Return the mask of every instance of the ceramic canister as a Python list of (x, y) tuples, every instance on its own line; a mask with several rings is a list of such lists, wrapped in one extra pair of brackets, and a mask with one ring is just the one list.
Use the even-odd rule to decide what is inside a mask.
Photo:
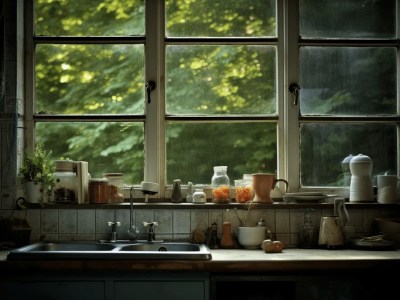
[(372, 170), (373, 164), (371, 158), (362, 154), (353, 157), (350, 162), (351, 179), (350, 184), (350, 196), (349, 198), (350, 202), (373, 202), (374, 198), (372, 180)]

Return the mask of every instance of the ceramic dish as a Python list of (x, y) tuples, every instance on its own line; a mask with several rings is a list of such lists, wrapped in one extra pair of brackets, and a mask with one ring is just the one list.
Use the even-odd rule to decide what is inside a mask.
[(304, 192), (302, 193), (288, 193), (283, 196), (284, 202), (287, 203), (293, 202), (300, 203), (317, 203), (324, 199), (336, 197), (338, 195), (330, 195), (317, 192)]

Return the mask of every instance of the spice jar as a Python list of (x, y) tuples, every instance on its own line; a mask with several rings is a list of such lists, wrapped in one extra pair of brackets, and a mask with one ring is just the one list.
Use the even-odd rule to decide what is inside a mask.
[(124, 198), (123, 189), (123, 173), (106, 173), (102, 175), (104, 176), (103, 177), (108, 180), (109, 188), (109, 193), (108, 202), (111, 203), (119, 203), (123, 202)]
[(215, 203), (230, 203), (231, 199), (230, 194), (230, 180), (227, 174), (227, 166), (215, 166), (214, 169), (214, 173), (211, 180), (212, 196), (212, 202)]
[(103, 203), (107, 203), (109, 198), (109, 183), (107, 179), (103, 178), (93, 178), (89, 180), (89, 202), (95, 204)]

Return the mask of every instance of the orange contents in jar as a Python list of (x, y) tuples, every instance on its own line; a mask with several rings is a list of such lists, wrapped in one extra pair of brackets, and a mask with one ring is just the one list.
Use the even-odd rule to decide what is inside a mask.
[(244, 203), (252, 200), (253, 198), (253, 190), (252, 186), (248, 185), (249, 186), (237, 186), (236, 189), (236, 201), (240, 203)]
[(212, 189), (213, 202), (222, 202), (227, 203), (225, 202), (230, 202), (230, 186), (224, 185), (217, 187)]

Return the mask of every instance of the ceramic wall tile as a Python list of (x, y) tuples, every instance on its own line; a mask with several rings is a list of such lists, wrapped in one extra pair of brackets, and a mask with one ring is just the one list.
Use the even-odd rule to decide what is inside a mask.
[[(121, 227), (117, 227), (117, 232), (120, 236), (120, 234), (125, 234), (127, 231), (130, 225), (130, 210), (121, 210), (117, 209), (116, 211), (115, 209), (115, 220), (121, 223)], [(133, 210), (132, 217), (132, 221), (135, 226), (135, 213)]]
[(281, 210), (276, 210), (275, 213), (275, 231), (272, 229), (271, 228), (272, 232), (281, 233), (289, 233), (290, 231), (290, 219), (289, 215), (290, 211), (289, 209), (283, 209)]
[(76, 210), (66, 209), (60, 209), (59, 212), (59, 233), (62, 234), (75, 234), (77, 231), (77, 212)]
[(52, 233), (56, 234), (59, 230), (58, 225), (58, 210), (56, 209), (47, 209), (49, 210), (45, 210), (41, 211), (41, 232), (47, 234)]
[(115, 210), (111, 209), (96, 209), (96, 228), (95, 232), (98, 233), (111, 233), (111, 229), (107, 222), (115, 222), (117, 221), (115, 215)]
[(290, 210), (290, 214), (289, 212), (290, 218), (290, 233), (298, 233), (301, 227), (303, 226), (304, 222), (304, 215), (305, 211), (300, 209), (293, 209), (295, 210)]
[(163, 209), (159, 210), (155, 210), (154, 213), (154, 219), (158, 224), (158, 225), (156, 230), (158, 234), (171, 234), (172, 236), (173, 230), (173, 216), (173, 211), (169, 209)]
[(95, 232), (95, 226), (96, 222), (95, 217), (96, 219), (95, 210), (93, 209), (85, 209), (83, 210), (78, 210), (78, 234), (94, 234)]
[(174, 236), (180, 234), (190, 234), (191, 230), (190, 229), (191, 211), (186, 209), (184, 210), (179, 210), (175, 209), (174, 211), (173, 209), (173, 232)]
[(191, 232), (193, 232), (193, 230), (197, 229), (201, 230), (206, 231), (209, 226), (213, 221), (212, 219), (209, 223), (209, 219), (208, 210), (202, 210), (204, 209), (198, 210), (193, 210), (192, 208), (191, 213)]

